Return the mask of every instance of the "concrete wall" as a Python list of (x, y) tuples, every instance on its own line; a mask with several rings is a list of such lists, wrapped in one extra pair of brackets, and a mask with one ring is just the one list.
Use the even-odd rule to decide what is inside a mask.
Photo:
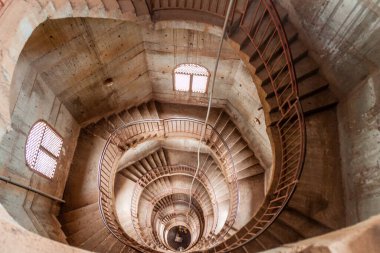
[(380, 213), (380, 71), (361, 82), (361, 83), (349, 93), (345, 99), (341, 101), (338, 107), (338, 112), (342, 166), (346, 192), (347, 223), (352, 224), (363, 220), (373, 215)]
[[(7, 131), (0, 144), (0, 175), (9, 177), (13, 180), (28, 186), (31, 186), (51, 195), (61, 198), (63, 193), (67, 177), (79, 132), (79, 126), (67, 110), (54, 95), (47, 84), (42, 81), (39, 75), (30, 65), (27, 59), (21, 55), (17, 64), (16, 71), (13, 77), (11, 93), (12, 94), (11, 109), (12, 129)], [(60, 228), (58, 221), (53, 216), (57, 214), (59, 207), (56, 203), (46, 198), (23, 189), (0, 181), (0, 201), (14, 219), (24, 227), (29, 230), (54, 239), (62, 241), (65, 240)], [(54, 127), (57, 132), (63, 136), (63, 148), (61, 152), (61, 157), (57, 166), (54, 178), (50, 180), (42, 176), (37, 174), (27, 167), (25, 161), (25, 145), (28, 134), (32, 125), (40, 119), (45, 120)]]
[[(307, 216), (329, 230), (333, 230), (341, 228), (345, 226), (345, 217), (344, 194), (341, 167), (339, 156), (339, 143), (336, 110), (332, 108), (309, 116), (305, 118), (306, 130), (306, 152), (304, 166), (300, 180), (295, 192), (289, 202), (288, 207), (292, 208)], [(309, 236), (311, 235), (322, 234), (322, 230), (315, 234), (311, 232), (313, 228), (311, 227), (305, 227), (301, 230), (306, 234), (310, 232)]]

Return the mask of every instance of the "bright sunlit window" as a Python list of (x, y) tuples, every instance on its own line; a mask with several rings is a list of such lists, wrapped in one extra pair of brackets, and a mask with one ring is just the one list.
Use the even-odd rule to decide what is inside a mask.
[(196, 64), (180, 64), (174, 71), (174, 89), (177, 91), (182, 91), (189, 92), (189, 91), (197, 93), (206, 93), (207, 89), (208, 82), (210, 74), (208, 70), (204, 67)]
[(26, 146), (25, 152), (26, 162), (29, 168), (36, 171), (41, 174), (51, 179), (54, 175), (60, 154), (63, 142), (63, 140), (46, 122), (42, 121), (38, 121), (32, 127), (28, 136)]

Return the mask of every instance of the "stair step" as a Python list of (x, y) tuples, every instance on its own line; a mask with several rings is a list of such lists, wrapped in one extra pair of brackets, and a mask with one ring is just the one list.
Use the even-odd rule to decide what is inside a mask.
[(99, 206), (98, 202), (97, 202), (90, 204), (83, 207), (66, 212), (62, 214), (59, 218), (61, 224), (63, 224), (71, 222), (86, 215), (87, 213), (92, 212), (96, 210), (99, 210)]
[[(233, 39), (235, 42), (241, 44), (240, 49), (244, 56), (245, 55), (247, 61), (251, 63), (255, 68), (257, 73), (264, 70), (263, 60), (260, 58), (255, 45), (250, 41), (249, 37), (241, 33), (236, 35)], [(260, 47), (260, 51), (266, 61), (270, 60), (271, 63), (275, 62), (277, 57), (279, 56), (282, 51), (280, 42), (278, 38), (271, 40), (269, 45), (264, 44)], [(284, 28), (287, 34), (289, 45), (293, 42), (298, 38), (298, 34), (294, 27), (288, 22), (284, 23)]]
[(108, 233), (110, 234), (99, 244), (92, 250), (100, 253), (105, 252), (116, 242), (114, 241), (118, 241), (118, 240), (112, 233)]
[(138, 107), (138, 108), (143, 119), (150, 119), (152, 118), (150, 114), (146, 103), (143, 104)]
[(260, 165), (259, 161), (254, 155), (252, 151), (248, 148), (244, 149), (247, 150), (246, 155), (245, 155), (241, 157), (246, 157), (239, 160), (238, 159), (235, 165), (240, 170), (245, 169), (252, 166)]
[(161, 162), (164, 166), (167, 166), (168, 164), (165, 154), (165, 153), (163, 149), (160, 149), (158, 152)]
[(147, 103), (147, 107), (152, 118), (154, 119), (158, 119), (160, 118), (158, 114), (158, 111), (157, 110), (155, 101), (151, 101)]
[(295, 63), (294, 66), (296, 74), (297, 80), (299, 82), (310, 77), (318, 72), (319, 68), (317, 64), (314, 60), (309, 57), (305, 57), (307, 58), (304, 58), (298, 62)]
[(237, 176), (238, 180), (247, 179), (245, 178), (253, 177), (261, 175), (263, 175), (265, 171), (264, 170), (261, 166), (254, 166), (241, 170), (237, 172)]
[(68, 12), (71, 11), (67, 8), (70, 8), (72, 11), (72, 7), (71, 3), (70, 3), (66, 0), (56, 0), (54, 1), (49, 1), (52, 2), (54, 4), (54, 8), (56, 13), (59, 12), (64, 11)]
[(164, 165), (161, 161), (161, 160), (158, 153), (159, 151), (155, 152), (152, 154), (152, 157), (157, 167), (163, 167)]
[(319, 92), (313, 96), (305, 98), (306, 99), (301, 100), (302, 109), (306, 115), (306, 116), (323, 110), (332, 106), (335, 106), (338, 102), (329, 89), (324, 89)]
[(280, 238), (285, 243), (290, 243), (295, 242), (300, 240), (305, 239), (305, 238), (294, 230), (293, 229), (293, 228), (284, 223), (279, 219), (276, 219), (276, 221), (270, 225), (271, 226), (267, 229), (270, 230), (273, 235), (275, 235)]
[(242, 162), (249, 157), (254, 157), (254, 155), (252, 151), (253, 150), (251, 150), (247, 147), (245, 148), (234, 156), (233, 157), (234, 162), (237, 167), (238, 165), (238, 164)]
[(221, 133), (230, 120), (230, 118), (227, 114), (223, 112), (223, 113), (219, 119), (216, 123), (214, 127), (218, 133)]
[(304, 58), (308, 56), (308, 49), (305, 47), (303, 42), (298, 39), (289, 45), (291, 51), (293, 62), (297, 62)]
[(110, 126), (112, 126), (112, 130), (115, 130), (120, 127), (124, 125), (124, 123), (118, 115), (119, 114), (114, 114), (110, 116), (107, 118), (107, 122), (108, 121)]
[(68, 236), (77, 232), (87, 227), (89, 223), (90, 223), (95, 220), (101, 219), (99, 208), (97, 208), (97, 209), (87, 213), (83, 216), (82, 217), (78, 217), (74, 220), (70, 222), (66, 223), (65, 222), (62, 226), (63, 231), (65, 231), (65, 234)]
[(88, 250), (93, 251), (94, 248), (102, 242), (108, 237), (110, 233), (108, 229), (104, 226), (96, 232), (93, 235), (80, 245), (81, 248)]
[(119, 113), (119, 117), (127, 124), (134, 121), (133, 117), (130, 114), (128, 110), (125, 110)]
[(131, 0), (116, 0), (122, 13), (130, 12), (135, 9), (134, 5), (133, 5)]
[(144, 118), (141, 115), (141, 114), (138, 108), (137, 107), (133, 107), (128, 110), (133, 119), (133, 121), (136, 121), (141, 120)]
[[(333, 95), (329, 89), (322, 89), (311, 96), (301, 99), (301, 104), (303, 112), (305, 116), (309, 116), (313, 114), (335, 106), (338, 102), (334, 95)], [(273, 125), (279, 121), (281, 117), (281, 114), (277, 111), (273, 111), (270, 115), (270, 125)]]
[(128, 166), (128, 167), (120, 171), (119, 173), (125, 177), (133, 181), (133, 182), (137, 182), (140, 177), (142, 177), (142, 173), (139, 171), (138, 171), (136, 167), (132, 166)]
[(228, 135), (232, 134), (232, 131), (236, 129), (235, 123), (234, 125), (231, 121), (228, 121), (228, 122), (223, 129), (222, 132), (219, 132), (223, 139), (225, 140), (230, 136)]
[(70, 3), (73, 11), (73, 16), (88, 16), (89, 10), (89, 8), (85, 1), (69, 0)]
[(312, 219), (300, 213), (295, 211), (288, 207), (286, 207), (282, 212), (278, 218), (279, 219), (285, 224), (290, 227), (303, 237), (308, 238), (327, 233), (332, 231), (319, 223), (316, 222)]
[(267, 231), (266, 231), (262, 233), (258, 238), (263, 245), (264, 245), (266, 249), (271, 249), (279, 246), (282, 245), (280, 241), (270, 233)]
[(104, 130), (104, 128), (105, 122), (99, 124), (97, 123), (91, 124), (85, 128), (86, 130), (95, 136), (97, 136), (105, 140), (107, 140), (110, 135), (110, 133), (109, 132)]
[(70, 235), (66, 238), (70, 245), (78, 246), (85, 242), (89, 237), (98, 231), (103, 228), (105, 228), (102, 219), (98, 219), (88, 224), (88, 226), (71, 235)]
[[(110, 11), (114, 11), (121, 12), (121, 10), (119, 5), (116, 0), (102, 0), (105, 10)], [(132, 10), (131, 8), (130, 10)]]
[[(310, 77), (298, 83), (299, 94), (299, 98), (302, 99), (308, 96), (311, 96), (320, 91), (323, 89), (327, 89), (329, 85), (327, 81), (318, 74)], [(271, 96), (266, 99), (270, 107), (270, 112), (272, 112), (278, 109), (278, 105), (275, 97)], [(273, 93), (269, 95), (274, 95)]]
[(254, 240), (249, 241), (246, 245), (245, 243), (245, 246), (248, 250), (249, 248), (249, 253), (254, 252), (260, 252), (267, 249), (266, 248), (265, 246), (264, 246), (259, 238), (258, 238)]
[[(149, 10), (145, 1), (143, 0), (132, 0), (132, 3), (136, 12), (136, 14), (137, 16), (150, 15)], [(120, 0), (117, 1), (121, 2)]]
[(134, 165), (142, 175), (146, 174), (148, 171), (148, 169), (144, 167), (144, 166), (141, 161), (140, 159), (139, 162), (138, 160), (135, 164), (134, 162)]
[(102, 1), (100, 0), (86, 0), (87, 4), (90, 10), (91, 9), (104, 9), (104, 5)]

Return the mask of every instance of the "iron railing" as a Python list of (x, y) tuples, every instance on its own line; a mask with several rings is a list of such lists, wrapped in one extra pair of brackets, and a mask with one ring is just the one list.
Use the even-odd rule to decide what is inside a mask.
[[(185, 12), (189, 11), (200, 12), (208, 15), (209, 16), (213, 16), (220, 19), (221, 21), (224, 20), (228, 10), (229, 1), (212, 0), (208, 1), (201, 1), (185, 0), (181, 1), (159, 0), (146, 0), (147, 5), (152, 15), (152, 16), (159, 11), (162, 12), (168, 11), (170, 12), (168, 16), (172, 15), (175, 13), (181, 16), (181, 12)], [(228, 16), (229, 23), (231, 26), (234, 21), (234, 17), (238, 14), (242, 14), (239, 8), (237, 8), (238, 1), (234, 1), (233, 9), (231, 9), (235, 11), (231, 13), (229, 18)], [(219, 23), (222, 24), (222, 22)]]
[[(118, 220), (114, 204), (114, 191), (113, 187), (117, 169), (118, 162), (123, 152), (132, 146), (147, 139), (161, 137), (175, 137), (179, 136), (183, 137), (199, 139), (201, 135), (204, 122), (196, 119), (186, 118), (173, 118), (171, 119), (150, 119), (132, 122), (128, 124), (123, 125), (114, 131), (107, 140), (99, 162), (98, 182), (99, 188), (99, 202), (102, 219), (107, 227), (119, 240), (140, 251), (147, 252), (152, 252), (152, 248), (138, 244), (136, 241), (123, 231)], [(228, 215), (224, 225), (219, 233), (211, 235), (206, 242), (208, 247), (215, 245), (225, 238), (235, 221), (238, 210), (239, 202), (239, 193), (235, 168), (232, 156), (229, 147), (222, 137), (212, 125), (207, 123), (205, 133), (204, 142), (211, 148), (218, 160), (222, 162), (222, 172), (226, 180), (230, 196), (230, 202)]]
[[(267, 119), (275, 123), (271, 130), (274, 147), (274, 174), (271, 185), (261, 208), (249, 222), (228, 240), (209, 250), (209, 252), (228, 252), (241, 246), (263, 233), (275, 220), (284, 208), (291, 197), (295, 189), (302, 170), (305, 153), (305, 124), (298, 94), (298, 90), (292, 58), (286, 34), (280, 18), (272, 1), (268, 0), (235, 0), (230, 23), (229, 35), (235, 32), (241, 32), (247, 37), (244, 42), (255, 48), (246, 63), (253, 64), (255, 69), (264, 68), (266, 75), (259, 77), (262, 81), (260, 89), (264, 90), (268, 96), (274, 96), (276, 104), (280, 117), (276, 118), (268, 113)], [(210, 6), (196, 5), (191, 4), (199, 1), (183, 0), (185, 1), (152, 0), (147, 1), (152, 15), (159, 21), (161, 11), (184, 9), (193, 12), (201, 12), (225, 18), (225, 12), (220, 12)], [(206, 1), (211, 4), (218, 1)], [(236, 25), (237, 18), (241, 21)], [(256, 66), (254, 59), (258, 59)]]

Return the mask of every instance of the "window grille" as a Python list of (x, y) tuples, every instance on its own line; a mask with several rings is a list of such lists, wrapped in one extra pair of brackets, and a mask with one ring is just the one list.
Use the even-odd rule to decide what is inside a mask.
[(183, 91), (187, 92), (189, 91), (197, 93), (207, 93), (207, 87), (210, 74), (208, 70), (204, 67), (196, 64), (179, 64), (174, 71), (174, 89), (177, 91)]
[(53, 178), (60, 154), (63, 142), (63, 140), (61, 136), (43, 121), (37, 121), (32, 127), (30, 131), (28, 136), (26, 145), (25, 154), (27, 166), (31, 169), (36, 171), (49, 178)]

